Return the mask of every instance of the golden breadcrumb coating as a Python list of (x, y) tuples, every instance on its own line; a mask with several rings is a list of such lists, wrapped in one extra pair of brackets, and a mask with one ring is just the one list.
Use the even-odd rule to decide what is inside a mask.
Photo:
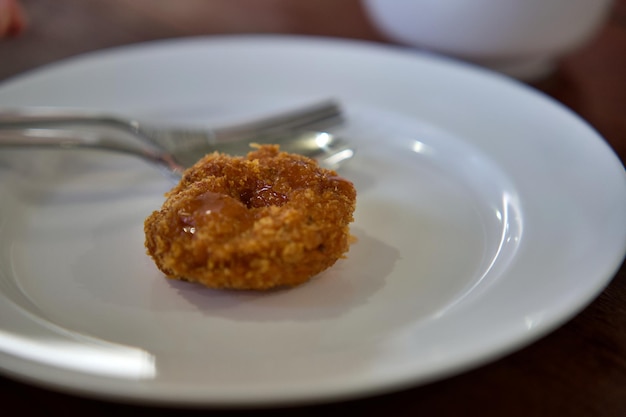
[(350, 243), (349, 225), (353, 220), (357, 192), (352, 183), (338, 176), (336, 172), (319, 167), (316, 161), (302, 156), (280, 152), (277, 145), (262, 145), (244, 157), (232, 157), (218, 153), (209, 154), (185, 172), (179, 184), (166, 194), (167, 199), (160, 210), (153, 213), (145, 220), (146, 249), (160, 270), (170, 278), (196, 282), (212, 288), (249, 289), (263, 290), (281, 286), (294, 286), (302, 283), (331, 266), (348, 251)]

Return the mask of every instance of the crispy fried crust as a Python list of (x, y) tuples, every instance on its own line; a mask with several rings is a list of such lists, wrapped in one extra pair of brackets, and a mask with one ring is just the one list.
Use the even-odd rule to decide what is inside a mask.
[(274, 287), (298, 285), (331, 266), (348, 251), (350, 242), (349, 225), (352, 221), (357, 193), (352, 183), (338, 176), (336, 172), (320, 168), (315, 161), (301, 156), (280, 152), (278, 146), (264, 144), (244, 157), (231, 157), (217, 153), (209, 154), (185, 172), (179, 184), (166, 194), (167, 198), (160, 211), (155, 211), (145, 221), (146, 249), (160, 270), (170, 278), (197, 282), (213, 288), (252, 289), (269, 289)]

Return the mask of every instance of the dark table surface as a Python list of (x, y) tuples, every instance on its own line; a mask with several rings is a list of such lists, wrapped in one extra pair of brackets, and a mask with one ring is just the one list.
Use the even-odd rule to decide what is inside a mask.
[[(198, 414), (311, 415), (334, 412), (358, 415), (517, 416), (626, 416), (626, 266), (622, 266), (603, 293), (577, 316), (549, 335), (528, 347), (497, 361), (458, 376), (424, 386), (361, 400), (315, 406), (273, 410), (184, 410), (111, 403), (56, 392), (0, 377), (0, 392), (4, 410), (19, 410), (20, 415), (48, 414), (70, 416), (76, 415), (93, 416), (120, 414), (143, 416)], [(19, 38), (0, 41), (0, 81), (31, 68), (87, 51), (136, 42), (172, 37), (234, 33), (288, 33), (357, 38), (380, 42), (387, 41), (369, 23), (357, 0), (321, 0), (305, 2), (290, 0), (23, 0), (30, 26)], [(609, 21), (590, 43), (564, 59), (555, 74), (532, 85), (562, 102), (595, 127), (614, 149), (624, 164), (626, 157), (626, 0), (616, 1)]]

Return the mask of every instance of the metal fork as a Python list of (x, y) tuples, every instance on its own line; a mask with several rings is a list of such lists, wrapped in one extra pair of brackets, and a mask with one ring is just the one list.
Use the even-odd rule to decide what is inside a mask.
[(335, 169), (344, 161), (352, 157), (354, 152), (345, 141), (327, 132), (314, 129), (331, 127), (342, 122), (341, 108), (333, 100), (321, 103), (268, 118), (238, 125), (209, 130), (169, 129), (156, 128), (131, 119), (103, 114), (67, 112), (47, 109), (31, 109), (0, 111), (0, 147), (92, 148), (125, 153), (141, 157), (164, 168), (170, 173), (177, 176), (207, 153), (218, 151), (235, 155), (245, 154), (249, 151), (251, 142), (280, 144), (282, 150), (315, 158), (325, 167)]

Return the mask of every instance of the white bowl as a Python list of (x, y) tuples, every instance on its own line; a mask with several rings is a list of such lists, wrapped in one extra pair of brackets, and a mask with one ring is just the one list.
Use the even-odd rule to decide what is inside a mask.
[(548, 75), (561, 57), (581, 46), (595, 34), (608, 15), (612, 4), (612, 0), (363, 0), (366, 11), (380, 31), (392, 40), (410, 46), (452, 56), (488, 67), (522, 79), (535, 79)]

